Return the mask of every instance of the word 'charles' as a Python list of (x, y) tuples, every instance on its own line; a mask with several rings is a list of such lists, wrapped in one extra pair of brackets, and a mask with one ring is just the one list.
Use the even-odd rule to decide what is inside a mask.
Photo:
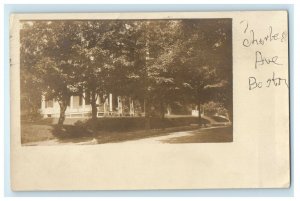
[[(288, 36), (286, 31), (273, 33), (273, 29), (272, 26), (270, 26), (268, 31), (269, 32), (262, 36), (257, 36), (255, 32), (255, 30), (251, 29), (249, 32), (248, 36), (245, 38), (244, 37), (243, 43), (242, 43), (244, 47), (249, 47), (255, 45), (261, 45), (261, 46), (265, 45), (265, 43), (276, 41), (284, 42), (287, 41), (287, 36)], [(247, 27), (244, 32), (246, 35), (247, 31)], [(248, 23), (247, 26), (248, 28)]]

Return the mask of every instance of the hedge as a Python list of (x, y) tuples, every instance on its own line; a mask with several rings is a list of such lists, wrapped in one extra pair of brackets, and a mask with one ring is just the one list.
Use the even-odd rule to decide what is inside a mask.
[[(145, 123), (146, 119), (143, 117), (116, 117), (112, 118), (100, 118), (96, 120), (88, 120), (84, 123), (76, 123), (77, 125), (86, 126), (91, 129), (99, 131), (126, 131), (141, 130), (145, 128)], [(197, 117), (179, 117), (175, 118), (167, 118), (163, 119), (159, 118), (151, 118), (150, 121), (150, 128), (153, 129), (167, 128), (184, 126), (188, 126), (192, 124), (197, 124), (199, 120), (198, 119)], [(205, 124), (209, 124), (209, 121), (205, 119), (202, 119), (202, 123)]]

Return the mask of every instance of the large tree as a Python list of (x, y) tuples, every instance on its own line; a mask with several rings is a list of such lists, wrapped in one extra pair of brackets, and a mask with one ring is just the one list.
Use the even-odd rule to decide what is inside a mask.
[(178, 47), (178, 34), (180, 30), (180, 21), (176, 20), (144, 20), (140, 21), (125, 21), (124, 26), (126, 29), (122, 32), (126, 34), (122, 37), (118, 37), (124, 39), (119, 42), (123, 45), (121, 49), (130, 54), (125, 54), (124, 59), (128, 61), (128, 65), (121, 64), (118, 68), (123, 70), (121, 74), (125, 75), (124, 79), (115, 79), (120, 81), (118, 85), (123, 92), (132, 96), (142, 101), (145, 115), (145, 128), (150, 129), (150, 118), (153, 114), (152, 110), (157, 110), (157, 104), (159, 104), (158, 110), (160, 110), (162, 119), (164, 117), (165, 109), (165, 104), (168, 94), (168, 90), (172, 90), (174, 84), (174, 80), (171, 74), (168, 73), (170, 65), (176, 55)]
[(224, 97), (229, 97), (225, 100), (230, 108), (230, 99), (232, 102), (232, 92), (230, 94), (232, 77), (232, 70), (231, 33), (231, 19), (207, 19), (205, 20), (187, 20), (183, 22), (182, 40), (184, 40), (181, 45), (181, 52), (178, 56), (177, 60), (176, 73), (178, 83), (182, 90), (183, 94), (190, 99), (190, 101), (198, 106), (199, 114), (199, 123), (202, 124), (201, 119), (201, 113), (200, 108), (203, 103), (213, 99), (216, 93), (225, 88), (228, 89), (226, 94), (223, 93)]
[[(71, 95), (78, 91), (78, 87), (77, 78), (79, 66), (76, 59), (77, 54), (74, 50), (74, 45), (78, 43), (77, 30), (76, 22), (72, 21), (32, 21), (28, 22), (24, 22), (21, 32), (21, 57), (25, 57), (24, 66), (22, 65), (22, 70), (28, 70), (29, 67), (33, 77), (37, 79), (39, 83), (38, 85), (43, 95), (45, 95), (46, 99), (54, 99), (59, 102), (60, 110), (60, 114), (58, 122), (58, 126), (62, 126), (65, 119), (65, 112)], [(30, 62), (30, 66), (28, 66), (27, 62)], [(28, 68), (23, 68), (25, 65)]]
[(105, 98), (105, 95), (111, 92), (111, 87), (109, 84), (114, 69), (115, 71), (114, 65), (113, 67), (114, 54), (117, 50), (115, 38), (117, 33), (116, 32), (118, 29), (115, 22), (111, 21), (78, 21), (78, 39), (79, 43), (75, 45), (74, 49), (76, 50), (78, 56), (77, 60), (80, 65), (80, 72), (77, 76), (78, 80), (81, 90), (81, 96), (83, 91), (90, 92), (85, 94), (84, 98), (88, 99), (91, 104), (92, 112), (92, 118), (95, 119), (97, 118), (97, 99), (100, 99), (102, 102)]

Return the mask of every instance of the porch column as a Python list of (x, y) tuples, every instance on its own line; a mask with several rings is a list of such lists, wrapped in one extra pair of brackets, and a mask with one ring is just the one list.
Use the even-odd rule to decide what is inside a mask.
[(42, 94), (41, 105), (41, 113), (42, 113), (44, 118), (48, 117), (46, 116), (48, 115), (44, 112), (46, 107), (45, 104), (46, 104), (45, 100), (45, 96), (43, 95)]
[(84, 111), (85, 108), (85, 93), (84, 91), (82, 98), (82, 107)]
[(106, 96), (103, 107), (104, 109), (104, 113), (106, 116), (107, 112), (108, 102), (108, 98)]
[(130, 116), (134, 116), (134, 106), (133, 99), (131, 98), (129, 98), (129, 104), (130, 112)]
[(70, 99), (70, 109), (73, 109), (73, 96), (71, 96)]
[(118, 109), (118, 113), (121, 117), (122, 113), (122, 100), (120, 96), (118, 96), (117, 99), (118, 106), (117, 104)]
[(109, 95), (109, 111), (112, 112), (113, 110), (113, 104), (112, 106), (113, 102), (112, 97), (113, 99), (111, 92)]
[(98, 105), (99, 107), (101, 102), (100, 100), (100, 96), (99, 93), (96, 101), (96, 102)]
[(44, 110), (45, 108), (45, 97), (46, 96), (42, 95), (41, 104), (41, 109)]

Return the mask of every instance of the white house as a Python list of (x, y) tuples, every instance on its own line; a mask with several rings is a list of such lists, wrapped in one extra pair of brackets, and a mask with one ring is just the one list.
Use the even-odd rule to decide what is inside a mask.
[[(97, 117), (112, 116), (135, 116), (134, 101), (130, 98), (125, 102), (123, 97), (119, 96), (115, 97), (110, 93), (107, 97), (104, 102), (100, 103), (100, 98), (97, 99)], [(75, 118), (90, 117), (92, 113), (92, 110), (89, 98), (85, 98), (85, 94), (82, 96), (71, 96), (65, 114), (67, 118)], [(47, 101), (43, 95), (42, 97), (41, 109), (40, 111), (44, 118), (48, 118), (59, 117), (60, 111), (60, 107), (58, 102), (53, 99)], [(126, 105), (126, 108), (129, 108), (129, 110), (125, 112), (123, 105)]]

